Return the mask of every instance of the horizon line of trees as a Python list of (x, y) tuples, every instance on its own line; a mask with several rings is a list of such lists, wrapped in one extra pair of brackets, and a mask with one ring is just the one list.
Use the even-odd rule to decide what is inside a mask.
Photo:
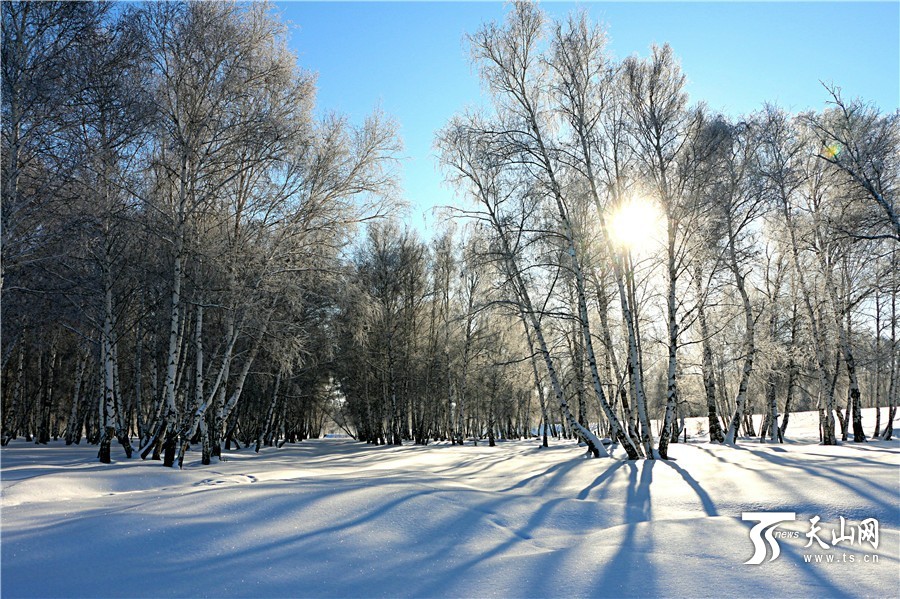
[[(821, 443), (867, 440), (861, 408), (881, 405), (870, 435), (890, 439), (900, 386), (900, 349), (898, 345), (900, 112), (886, 114), (829, 86), (827, 110), (791, 115), (770, 104), (750, 115), (728, 117), (687, 99), (681, 67), (668, 45), (617, 62), (607, 52), (605, 30), (580, 11), (554, 23), (534, 3), (516, 2), (503, 23), (487, 23), (466, 38), (491, 106), (456, 114), (436, 136), (435, 145), (447, 178), (466, 198), (466, 205), (447, 209), (447, 229), (426, 242), (396, 217), (399, 138), (395, 122), (377, 110), (357, 127), (338, 114), (315, 118), (315, 79), (287, 48), (285, 27), (267, 3), (187, 2), (131, 4), (113, 10), (111, 3), (5, 2), (2, 7), (2, 445), (14, 439), (97, 443), (101, 462), (111, 462), (113, 440), (125, 453), (180, 466), (193, 443), (206, 465), (232, 445), (279, 445), (318, 436), (330, 425), (371, 444), (488, 441), (555, 435), (578, 438), (593, 456), (607, 455), (614, 443), (632, 459), (666, 458), (689, 416), (705, 416), (710, 441), (734, 444), (741, 435), (782, 442), (792, 411), (819, 410)], [(622, 241), (618, 214), (637, 205), (659, 214), (659, 228), (647, 222), (646, 241), (632, 247)], [(751, 414), (765, 414), (758, 430)]]

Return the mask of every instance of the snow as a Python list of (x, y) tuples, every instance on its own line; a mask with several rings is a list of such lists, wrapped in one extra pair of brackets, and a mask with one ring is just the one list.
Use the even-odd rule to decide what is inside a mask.
[[(816, 414), (792, 415), (788, 433), (795, 441), (776, 446), (742, 438), (737, 448), (708, 444), (700, 437), (670, 446), (671, 461), (636, 462), (583, 458), (584, 448), (562, 441), (542, 450), (538, 440), (461, 447), (449, 445), (374, 447), (344, 439), (321, 439), (254, 454), (251, 449), (228, 453), (226, 461), (203, 467), (196, 451), (188, 452), (184, 470), (162, 468), (161, 463), (129, 459), (114, 445), (114, 465), (98, 464), (95, 447), (57, 444), (41, 447), (18, 440), (2, 450), (2, 544), (0, 588), (4, 597), (459, 597), (663, 596), (674, 597), (783, 596), (898, 596), (900, 556), (900, 446), (896, 440), (824, 447), (814, 443)], [(780, 525), (778, 530), (799, 532), (799, 538), (778, 539), (782, 555), (760, 565), (744, 565), (753, 553), (745, 511), (792, 511), (798, 520)], [(818, 514), (826, 543), (842, 515), (852, 525), (870, 517), (879, 519), (880, 545), (844, 544), (825, 550), (804, 549), (810, 518)], [(833, 555), (834, 563), (805, 563), (804, 554)], [(863, 421), (869, 431), (875, 415), (867, 409)], [(863, 561), (875, 553), (878, 563)]]

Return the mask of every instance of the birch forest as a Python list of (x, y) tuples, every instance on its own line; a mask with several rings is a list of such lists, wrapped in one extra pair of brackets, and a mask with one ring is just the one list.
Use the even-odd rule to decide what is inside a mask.
[[(512, 3), (503, 19), (467, 33), (464, 43), (488, 101), (452, 114), (434, 135), (434, 160), (461, 201), (439, 209), (437, 232), (428, 236), (408, 223), (399, 178), (404, 165), (399, 123), (374, 105), (366, 119), (352, 119), (316, 104), (317, 79), (288, 47), (288, 29), (270, 4), (218, 2), (2, 2), (2, 440), (96, 446), (98, 461), (152, 460), (177, 469), (191, 450), (209, 465), (231, 450), (292, 444), (331, 433), (379, 445), (484, 444), (529, 437), (545, 447), (573, 437), (595, 458), (623, 449), (630, 460), (668, 459), (670, 446), (697, 434), (729, 446), (745, 440), (778, 444), (791, 438), (791, 413), (817, 410), (823, 445), (890, 439), (900, 388), (898, 297), (900, 293), (900, 115), (843, 93), (839, 82), (822, 82), (822, 111), (794, 113), (770, 103), (747, 115), (726, 115), (688, 95), (676, 48), (655, 45), (644, 57), (615, 58), (608, 49), (606, 29), (583, 11), (552, 20), (535, 3)], [(703, 416), (702, 430), (687, 430), (685, 418)], [(863, 420), (862, 409), (875, 407), (875, 419)]]

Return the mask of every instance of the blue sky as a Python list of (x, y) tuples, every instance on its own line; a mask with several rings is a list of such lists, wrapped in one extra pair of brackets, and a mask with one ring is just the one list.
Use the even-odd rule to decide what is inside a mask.
[[(620, 58), (633, 54), (646, 55), (650, 44), (669, 42), (682, 62), (691, 99), (730, 114), (751, 112), (769, 100), (794, 111), (823, 107), (827, 96), (818, 81), (835, 82), (850, 96), (860, 96), (887, 111), (897, 110), (900, 102), (900, 2), (713, 3), (583, 2), (593, 18), (607, 25), (612, 53)], [(471, 67), (463, 37), (485, 21), (502, 19), (507, 7), (498, 2), (277, 2), (283, 18), (292, 24), (290, 43), (303, 67), (319, 73), (317, 110), (342, 112), (358, 123), (378, 104), (399, 122), (404, 143), (403, 195), (410, 205), (410, 222), (428, 236), (436, 223), (431, 207), (455, 202), (453, 192), (443, 184), (432, 148), (433, 134), (456, 112), (481, 100), (480, 82)], [(580, 4), (549, 1), (541, 6), (552, 15), (563, 16)]]

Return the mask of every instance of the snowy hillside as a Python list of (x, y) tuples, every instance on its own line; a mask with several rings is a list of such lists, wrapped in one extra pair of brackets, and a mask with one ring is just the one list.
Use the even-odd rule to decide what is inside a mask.
[[(96, 447), (35, 446), (18, 440), (2, 451), (2, 597), (461, 597), (597, 597), (896, 596), (898, 589), (900, 458), (897, 441), (825, 447), (810, 443), (764, 444), (744, 439), (736, 449), (699, 442), (673, 445), (670, 461), (629, 462), (616, 459), (582, 459), (583, 449), (564, 441), (542, 450), (536, 441), (473, 446), (374, 447), (346, 440), (317, 440), (277, 449), (231, 452), (226, 461), (203, 468), (192, 452), (181, 471), (147, 461), (119, 459), (113, 466), (96, 463)], [(798, 537), (778, 539), (781, 555), (760, 565), (746, 565), (755, 549), (748, 533), (754, 522), (740, 520), (746, 511), (795, 511), (797, 520), (779, 525), (778, 530)], [(879, 521), (879, 542), (830, 543), (842, 516), (849, 528), (870, 517)], [(814, 414), (792, 416), (793, 438), (814, 433)], [(830, 548), (805, 547), (812, 517), (820, 516), (818, 535)]]

